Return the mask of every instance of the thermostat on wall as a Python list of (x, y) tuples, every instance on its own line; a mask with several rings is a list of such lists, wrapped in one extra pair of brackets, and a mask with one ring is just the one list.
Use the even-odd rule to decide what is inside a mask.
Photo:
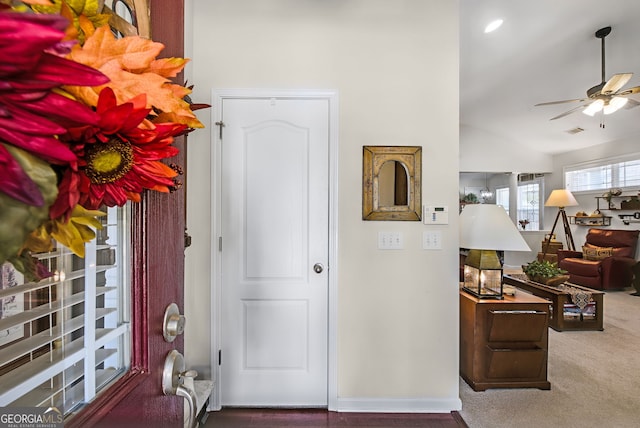
[(448, 224), (448, 206), (425, 206), (423, 213), (423, 220), (424, 224)]

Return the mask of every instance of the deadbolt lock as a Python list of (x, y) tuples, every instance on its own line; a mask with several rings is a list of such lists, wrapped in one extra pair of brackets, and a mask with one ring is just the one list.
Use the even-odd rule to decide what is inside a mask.
[(179, 313), (179, 308), (175, 303), (171, 303), (166, 309), (165, 311), (163, 327), (163, 333), (164, 339), (168, 342), (173, 342), (178, 335), (183, 334), (186, 321), (185, 317)]

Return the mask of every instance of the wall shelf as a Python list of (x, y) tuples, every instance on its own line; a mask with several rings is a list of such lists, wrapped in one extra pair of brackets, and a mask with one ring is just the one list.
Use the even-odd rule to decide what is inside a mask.
[(580, 226), (610, 226), (612, 217), (610, 216), (568, 216), (570, 224), (574, 224)]
[[(597, 204), (597, 209), (598, 211), (602, 209), (609, 210), (636, 210), (640, 209), (640, 197), (637, 193), (635, 194), (623, 194), (615, 196), (608, 197), (602, 196), (596, 196)], [(603, 208), (600, 207), (600, 200), (603, 199), (606, 201), (607, 206)]]

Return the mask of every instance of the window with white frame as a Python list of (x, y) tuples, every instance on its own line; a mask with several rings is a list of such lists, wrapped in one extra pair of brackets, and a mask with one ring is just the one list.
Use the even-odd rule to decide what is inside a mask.
[(541, 218), (541, 205), (542, 183), (542, 179), (536, 179), (531, 181), (521, 182), (518, 185), (517, 192), (517, 220), (520, 225), (526, 223), (526, 230), (540, 230)]
[(27, 282), (8, 262), (0, 266), (0, 407), (54, 407), (67, 416), (82, 404), (90, 401), (104, 388), (127, 371), (130, 364), (130, 312), (129, 308), (130, 282), (127, 266), (129, 235), (128, 208), (107, 208), (107, 215), (101, 218), (104, 227), (96, 232), (98, 237), (85, 245), (85, 258), (80, 258), (60, 244), (53, 252), (34, 254), (54, 276), (35, 282)]
[(598, 161), (564, 167), (564, 176), (566, 188), (572, 192), (584, 192), (608, 190), (614, 188), (626, 189), (640, 187), (640, 153), (636, 153), (631, 155), (620, 158), (615, 158), (603, 159)]

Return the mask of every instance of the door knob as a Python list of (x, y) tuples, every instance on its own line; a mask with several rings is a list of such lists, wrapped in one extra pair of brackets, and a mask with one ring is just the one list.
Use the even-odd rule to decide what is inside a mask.
[(320, 263), (316, 263), (313, 268), (314, 272), (318, 274), (322, 273), (324, 269), (324, 266)]
[(176, 395), (187, 399), (189, 407), (189, 418), (186, 426), (190, 428), (195, 427), (197, 409), (196, 396), (194, 390), (184, 385), (184, 380), (186, 376), (197, 377), (197, 373), (190, 371), (185, 373), (185, 367), (184, 358), (182, 354), (176, 350), (172, 350), (166, 357), (162, 377), (162, 390), (165, 395)]
[(182, 315), (180, 315), (178, 306), (175, 303), (171, 303), (165, 310), (163, 326), (163, 333), (164, 339), (168, 342), (173, 342), (177, 336), (183, 333), (186, 321), (186, 318)]

